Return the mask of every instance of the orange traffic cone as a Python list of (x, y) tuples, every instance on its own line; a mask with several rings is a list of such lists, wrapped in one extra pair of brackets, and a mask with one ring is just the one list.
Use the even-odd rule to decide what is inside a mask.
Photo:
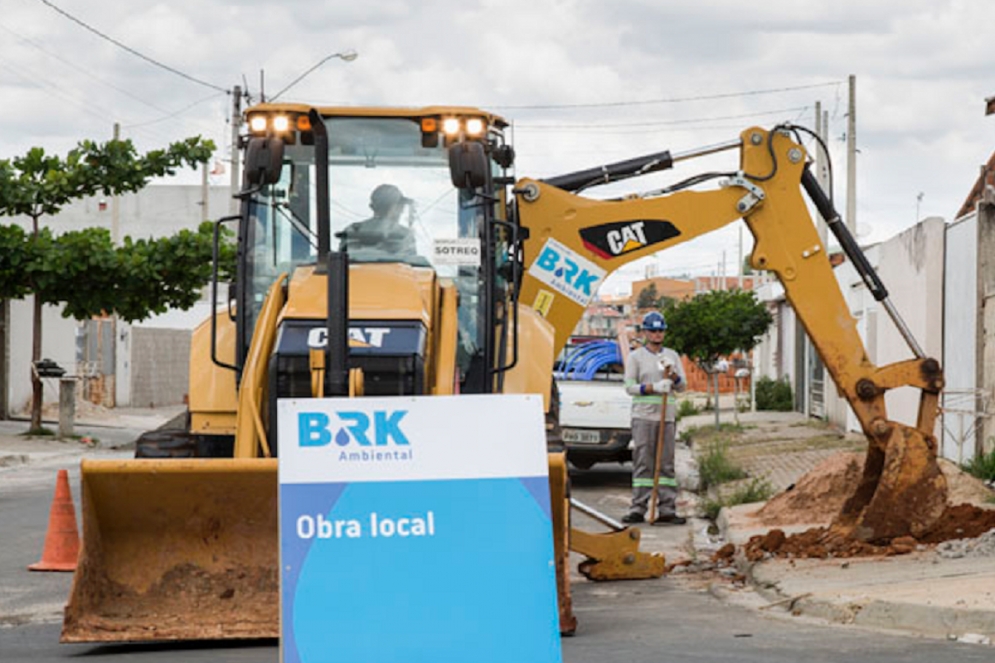
[(50, 511), (49, 524), (41, 560), (27, 568), (33, 571), (75, 571), (80, 544), (74, 506), (70, 491), (67, 469), (58, 470), (56, 489)]

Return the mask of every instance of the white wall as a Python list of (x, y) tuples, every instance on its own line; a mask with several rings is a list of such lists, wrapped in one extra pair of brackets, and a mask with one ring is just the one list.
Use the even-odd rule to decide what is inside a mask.
[[(890, 300), (927, 356), (941, 359), (943, 355), (943, 297), (945, 242), (945, 226), (943, 220), (935, 217), (926, 220), (889, 240), (864, 250), (869, 262), (874, 266), (890, 295)], [(913, 358), (914, 354), (881, 304), (873, 299), (850, 262), (845, 262), (834, 270), (836, 277), (854, 317), (870, 361), (880, 367), (888, 364)], [(889, 391), (886, 397), (889, 418), (911, 426), (916, 424), (919, 400), (919, 390), (907, 387)], [(827, 410), (833, 423), (841, 426), (840, 413), (847, 412), (846, 429), (860, 432), (856, 418), (833, 389), (827, 389)], [(940, 433), (939, 423), (936, 433)]]
[(942, 456), (955, 460), (969, 458), (975, 445), (975, 437), (968, 434), (976, 422), (970, 414), (974, 409), (974, 399), (968, 395), (979, 386), (977, 382), (977, 327), (978, 305), (977, 287), (978, 279), (977, 246), (978, 226), (976, 213), (947, 227), (946, 277), (944, 310), (945, 328), (943, 362), (945, 380), (944, 403), (953, 411), (943, 414)]
[[(927, 356), (941, 360), (943, 356), (943, 299), (946, 227), (942, 219), (932, 216), (881, 245), (879, 273), (890, 293), (893, 303)], [(915, 356), (883, 308), (878, 316), (878, 329), (876, 363), (880, 366), (912, 358)], [(910, 425), (916, 425), (920, 393), (916, 388), (902, 388), (888, 392), (886, 399), (891, 419)]]
[[(183, 228), (194, 229), (204, 220), (215, 219), (228, 214), (230, 197), (228, 186), (209, 187), (208, 194), (207, 216), (203, 214), (202, 187), (194, 185), (153, 185), (132, 194), (120, 196), (119, 219), (119, 238), (129, 236), (135, 239), (168, 236)], [(111, 197), (98, 196), (81, 200), (68, 205), (56, 216), (43, 218), (40, 223), (57, 234), (87, 227), (99, 227), (112, 229), (113, 201)], [(30, 218), (18, 217), (13, 220), (26, 228), (30, 228)]]
[[(8, 381), (8, 400), (12, 415), (25, 415), (29, 413), (32, 394), (31, 373), (33, 298), (10, 301), (10, 361)], [(74, 374), (76, 370), (76, 333), (79, 324), (74, 320), (63, 318), (59, 307), (42, 306), (42, 358), (52, 359), (70, 374)], [(43, 379), (44, 403), (58, 403), (58, 379)]]
[(776, 380), (781, 374), (778, 352), (780, 322), (783, 310), (787, 305), (784, 299), (784, 289), (779, 283), (771, 281), (758, 286), (755, 292), (758, 300), (767, 304), (768, 308), (771, 312), (773, 321), (768, 330), (754, 350), (754, 369), (756, 378), (766, 377)]

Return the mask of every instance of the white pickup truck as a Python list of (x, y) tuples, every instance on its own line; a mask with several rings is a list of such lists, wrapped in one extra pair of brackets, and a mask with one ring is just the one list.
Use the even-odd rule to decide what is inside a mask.
[(631, 459), (631, 437), (630, 420), (631, 397), (626, 394), (621, 379), (613, 380), (566, 380), (556, 381), (559, 393), (561, 435), (567, 454), (568, 461), (577, 468), (587, 469), (599, 462), (625, 462)]

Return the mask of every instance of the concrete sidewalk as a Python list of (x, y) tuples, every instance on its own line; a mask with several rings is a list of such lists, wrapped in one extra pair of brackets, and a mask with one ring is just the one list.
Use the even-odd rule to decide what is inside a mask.
[[(115, 449), (119, 450), (133, 448), (134, 441), (143, 432), (158, 428), (184, 410), (184, 406), (151, 409), (145, 408), (91, 409), (76, 419), (73, 438), (63, 440), (53, 436), (25, 436), (30, 422), (22, 419), (0, 420), (0, 467), (37, 462), (62, 457), (82, 456), (97, 450)], [(58, 429), (58, 422), (44, 419), (43, 426), (54, 431)]]

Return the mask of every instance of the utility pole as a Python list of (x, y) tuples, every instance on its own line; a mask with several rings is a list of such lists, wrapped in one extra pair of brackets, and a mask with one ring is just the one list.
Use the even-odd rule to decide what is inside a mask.
[[(823, 123), (823, 114), (821, 101), (816, 101), (815, 108), (815, 133), (823, 142), (816, 141), (815, 149), (816, 155), (816, 177), (822, 189), (831, 197), (831, 193), (828, 189), (828, 181), (826, 164), (830, 155), (821, 147), (825, 143), (826, 127)], [(828, 226), (820, 214), (815, 215), (817, 229), (823, 247), (827, 247), (828, 239)]]
[(230, 214), (238, 214), (240, 201), (234, 197), (240, 190), (241, 184), (240, 161), (240, 150), (239, 139), (241, 123), (241, 108), (242, 90), (241, 86), (235, 85), (232, 92), (232, 100), (233, 106), (231, 123), (232, 127), (231, 160), (230, 187), (231, 191)]
[[(111, 231), (112, 241), (115, 246), (119, 245), (120, 235), (120, 196), (114, 195), (111, 201)], [(120, 140), (120, 124), (116, 121), (113, 126), (113, 139), (115, 142)]]
[(856, 236), (857, 221), (856, 216), (856, 102), (855, 98), (856, 90), (856, 84), (855, 75), (849, 75), (849, 94), (847, 124), (847, 205), (846, 224), (852, 234)]
[[(130, 363), (126, 354), (128, 349), (125, 340), (128, 330), (127, 325), (119, 319), (117, 313), (111, 313), (109, 321), (111, 332), (111, 341), (109, 349), (98, 342), (98, 358), (101, 374), (108, 366), (113, 375), (104, 375), (105, 385), (108, 381), (112, 398), (108, 399), (106, 393), (102, 398), (102, 404), (107, 405), (130, 404)], [(113, 195), (111, 202), (111, 230), (112, 242), (116, 248), (120, 243), (120, 195)], [(113, 141), (120, 141), (120, 124), (115, 122), (113, 128)], [(102, 321), (98, 321), (95, 326), (99, 340), (102, 336)], [(60, 396), (60, 424), (63, 404)], [(110, 353), (110, 358), (106, 357), (104, 353)], [(89, 329), (94, 329), (94, 325), (90, 324)], [(119, 340), (119, 330), (123, 335)]]
[(738, 286), (739, 290), (743, 291), (744, 265), (743, 242), (743, 227), (740, 223), (738, 230), (739, 230), (738, 245)]
[(209, 205), (209, 174), (208, 170), (209, 166), (206, 163), (202, 165), (202, 174), (201, 191), (202, 199), (201, 203), (202, 207), (202, 211), (201, 220), (207, 220), (210, 218)]

